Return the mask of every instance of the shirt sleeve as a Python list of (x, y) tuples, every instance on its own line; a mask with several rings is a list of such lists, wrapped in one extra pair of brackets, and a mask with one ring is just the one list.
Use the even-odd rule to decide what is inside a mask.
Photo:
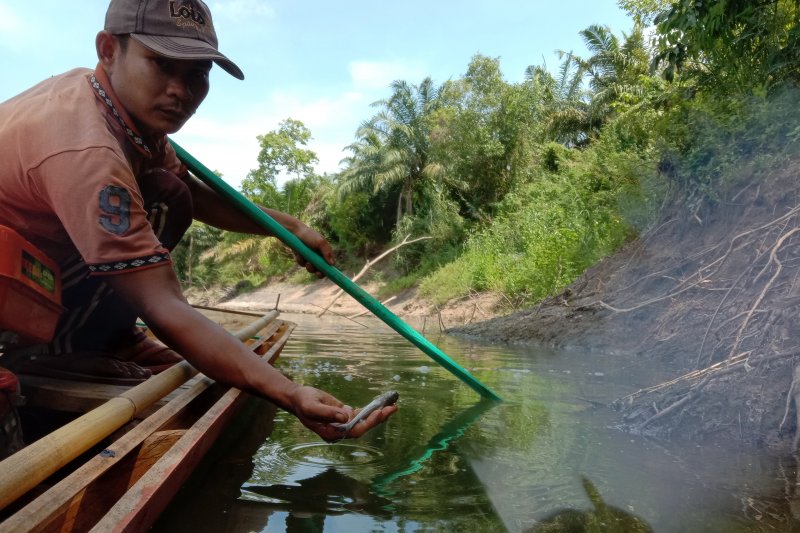
[(97, 147), (80, 151), (64, 152), (51, 157), (31, 172), (32, 178), (38, 181), (39, 189), (57, 216), (88, 267), (91, 275), (112, 274), (132, 271), (170, 263), (169, 252), (159, 241), (149, 224), (140, 191), (129, 165), (122, 155), (108, 147)]
[(164, 149), (164, 158), (163, 167), (172, 172), (181, 179), (184, 179), (188, 174), (188, 169), (179, 159), (172, 145), (166, 141)]

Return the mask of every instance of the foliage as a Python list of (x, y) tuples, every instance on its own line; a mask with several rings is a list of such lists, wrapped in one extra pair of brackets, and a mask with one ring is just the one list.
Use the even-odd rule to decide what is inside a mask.
[(633, 16), (634, 20), (640, 23), (649, 25), (653, 20), (657, 14), (667, 9), (672, 0), (618, 0), (618, 5)]
[(704, 207), (720, 201), (722, 194), (732, 186), (741, 186), (763, 177), (763, 171), (773, 169), (789, 156), (797, 155), (799, 130), (797, 126), (799, 118), (796, 104), (798, 93), (795, 87), (785, 87), (771, 95), (757, 94), (745, 97), (720, 99), (712, 95), (701, 94), (672, 111), (664, 124), (667, 129), (661, 136), (665, 141), (660, 167), (665, 176), (676, 184), (686, 199), (686, 204), (690, 213), (696, 214)]
[(583, 86), (584, 74), (580, 59), (570, 52), (559, 51), (561, 62), (556, 75), (551, 74), (545, 66), (529, 66), (526, 70), (528, 89), (535, 100), (534, 117), (540, 119), (544, 125), (543, 136), (538, 141), (554, 141), (570, 146), (584, 146), (589, 140), (589, 134), (594, 128), (591, 117), (588, 99)]
[(218, 282), (225, 284), (235, 284), (244, 279), (250, 280), (254, 286), (258, 286), (271, 277), (285, 272), (295, 265), (293, 256), (290, 252), (281, 242), (274, 238), (228, 232), (221, 243), (206, 253), (205, 258), (208, 262), (214, 265)]
[(426, 236), (430, 238), (398, 249), (393, 256), (394, 265), (404, 274), (417, 270), (428, 271), (439, 266), (451, 258), (453, 253), (460, 248), (464, 238), (464, 220), (459, 216), (457, 203), (450, 200), (442, 188), (429, 183), (428, 187), (435, 190), (422, 193), (421, 208), (415, 216), (405, 216), (395, 228), (392, 242), (397, 243), (407, 236), (414, 238)]
[(616, 104), (633, 105), (642, 99), (646, 92), (646, 85), (642, 83), (647, 79), (649, 71), (649, 52), (645, 43), (642, 26), (637, 24), (629, 35), (625, 35), (622, 42), (605, 26), (593, 25), (579, 33), (591, 54), (587, 60), (579, 60), (582, 69), (588, 75), (591, 92), (591, 112), (595, 121), (605, 125), (616, 113)]
[(441, 106), (432, 118), (434, 125), (431, 132), (431, 147), (435, 159), (445, 166), (446, 171), (439, 183), (445, 187), (458, 204), (460, 215), (472, 221), (484, 221), (491, 217), (494, 206), (514, 186), (526, 164), (529, 132), (534, 126), (530, 94), (523, 88), (506, 83), (503, 79), (498, 60), (478, 55), (473, 57), (463, 78), (449, 81), (443, 86)]
[(629, 237), (629, 228), (616, 209), (617, 197), (624, 183), (606, 167), (595, 151), (564, 150), (553, 148), (545, 153), (550, 160), (557, 159), (557, 171), (542, 171), (532, 182), (508, 194), (501, 204), (492, 225), (473, 233), (468, 240), (464, 254), (423, 281), (420, 287), (423, 293), (440, 302), (472, 290), (500, 292), (510, 296), (516, 305), (529, 304), (550, 294), (574, 280), (585, 268), (617, 247)]
[(347, 255), (362, 258), (368, 257), (384, 243), (389, 241), (391, 228), (394, 222), (394, 213), (383, 208), (388, 201), (386, 193), (373, 195), (363, 191), (354, 191), (342, 197), (334, 195), (327, 196), (325, 207), (326, 218), (324, 225), (328, 239)]
[(754, 88), (770, 88), (789, 80), (799, 82), (800, 46), (800, 7), (794, 0), (776, 0), (755, 2), (748, 0), (677, 0), (655, 17), (657, 51), (653, 63), (665, 65), (665, 74), (668, 79), (685, 70), (703, 86), (712, 87), (717, 94), (732, 93), (745, 94)]
[[(290, 118), (281, 122), (278, 129), (258, 137), (261, 148), (258, 158), (258, 168), (251, 171), (242, 183), (242, 192), (251, 200), (262, 205), (281, 210), (301, 219), (312, 215), (320, 202), (317, 193), (327, 183), (325, 178), (315, 175), (312, 165), (319, 160), (314, 152), (304, 148), (311, 138), (311, 133), (302, 122)], [(277, 239), (234, 233), (230, 233), (206, 250), (203, 261), (213, 266), (214, 281), (227, 284), (235, 284), (244, 279), (256, 286), (273, 276), (284, 273), (294, 265), (293, 255)], [(281, 187), (277, 187), (277, 178), (282, 175), (294, 176)]]
[(261, 148), (258, 157), (258, 168), (251, 171), (241, 184), (242, 192), (251, 199), (266, 206), (278, 208), (278, 206), (287, 205), (286, 194), (282, 194), (277, 185), (277, 177), (283, 173), (294, 177), (295, 182), (302, 183), (313, 176), (313, 165), (319, 161), (314, 152), (304, 148), (311, 138), (311, 133), (302, 122), (289, 118), (281, 122), (278, 129), (257, 137)]
[(214, 270), (203, 257), (205, 252), (217, 245), (222, 240), (222, 230), (209, 226), (198, 221), (193, 221), (182, 240), (171, 253), (174, 267), (184, 285), (190, 287), (196, 284), (205, 285), (211, 284), (217, 281)]

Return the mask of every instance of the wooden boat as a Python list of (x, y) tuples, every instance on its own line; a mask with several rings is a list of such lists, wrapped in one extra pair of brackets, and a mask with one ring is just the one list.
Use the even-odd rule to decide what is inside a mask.
[[(60, 381), (30, 376), (19, 376), (28, 405), (52, 407), (57, 404), (62, 411), (88, 412), (24, 448), (0, 463), (0, 532), (96, 531), (140, 532), (151, 526), (248, 396), (236, 388), (224, 387), (198, 373), (184, 361), (132, 388)], [(295, 324), (277, 319), (278, 311), (271, 311), (234, 334), (272, 364), (277, 359)]]

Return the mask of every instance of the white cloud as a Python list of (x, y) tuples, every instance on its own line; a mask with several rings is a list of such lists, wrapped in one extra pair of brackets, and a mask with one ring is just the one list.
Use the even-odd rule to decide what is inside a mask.
[[(339, 129), (343, 124), (352, 122), (355, 110), (366, 107), (370, 103), (362, 93), (350, 92), (343, 93), (329, 97), (315, 98), (309, 98), (291, 91), (278, 91), (271, 94), (264, 105), (266, 112), (277, 117), (279, 121), (290, 117), (301, 121), (314, 133), (331, 128)], [(357, 124), (353, 124), (353, 133), (355, 129)]]
[(11, 6), (4, 3), (0, 3), (0, 45), (16, 51), (24, 49), (39, 38), (40, 33), (32, 23), (24, 18), (16, 11)]
[[(210, 169), (222, 172), (225, 181), (237, 188), (249, 171), (257, 167), (257, 156), (260, 148), (256, 137), (278, 128), (281, 121), (289, 117), (301, 121), (312, 131), (312, 138), (307, 147), (317, 154), (319, 161), (315, 169), (319, 174), (338, 172), (339, 162), (348, 154), (342, 150), (353, 141), (356, 129), (368, 110), (369, 100), (361, 93), (347, 92), (328, 98), (306, 98), (296, 93), (280, 91), (266, 95), (262, 102), (253, 103), (246, 115), (238, 118), (225, 113), (201, 108), (200, 112), (174, 137), (177, 142)], [(286, 180), (279, 178), (279, 185)]]
[(405, 80), (411, 83), (418, 83), (426, 76), (424, 68), (420, 65), (416, 65), (400, 62), (382, 62), (354, 61), (349, 64), (349, 69), (354, 87), (359, 90), (387, 89), (394, 80)]
[(239, 21), (248, 21), (255, 17), (260, 16), (273, 17), (275, 14), (275, 10), (268, 2), (261, 0), (220, 0), (212, 3), (209, 7), (215, 20), (219, 18), (228, 18)]
[(257, 156), (259, 149), (256, 135), (252, 133), (252, 126), (247, 124), (231, 124), (223, 120), (213, 120), (194, 118), (181, 131), (173, 136), (179, 144), (212, 170), (222, 172), (224, 180), (237, 189), (242, 180), (250, 170), (257, 167)]
[(319, 175), (325, 173), (332, 174), (340, 170), (340, 161), (350, 154), (343, 150), (344, 146), (335, 142), (331, 143), (321, 142), (317, 142), (312, 147), (319, 159), (319, 163), (315, 169)]

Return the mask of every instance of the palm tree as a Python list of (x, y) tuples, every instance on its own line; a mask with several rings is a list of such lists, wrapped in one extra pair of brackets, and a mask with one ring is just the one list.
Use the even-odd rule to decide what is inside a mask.
[(341, 160), (340, 164), (344, 165), (344, 169), (339, 175), (339, 184), (337, 190), (340, 198), (356, 191), (369, 190), (375, 189), (375, 176), (381, 172), (384, 147), (384, 143), (376, 131), (363, 131), (363, 126), (359, 131), (360, 135), (357, 141), (347, 146), (346, 149), (353, 154)]
[(593, 25), (579, 32), (592, 55), (586, 60), (579, 60), (581, 67), (588, 77), (591, 90), (591, 112), (595, 125), (602, 126), (613, 114), (613, 104), (622, 100), (632, 101), (641, 99), (644, 93), (641, 78), (649, 75), (649, 52), (643, 36), (642, 26), (636, 24), (630, 35), (623, 34), (624, 39), (622, 43), (610, 30), (607, 26)]
[[(615, 113), (616, 104), (623, 102), (630, 107), (644, 98), (643, 78), (649, 76), (650, 54), (643, 35), (642, 27), (637, 23), (630, 35), (623, 35), (622, 41), (614, 35), (607, 26), (593, 25), (579, 32), (591, 55), (585, 60), (570, 52), (559, 51), (559, 58), (562, 62), (555, 76), (549, 74), (544, 67), (532, 66), (526, 70), (527, 81), (539, 91), (546, 110), (547, 130), (553, 140), (571, 146), (586, 144)], [(588, 81), (588, 91), (585, 87), (584, 81)]]
[(592, 128), (589, 98), (583, 87), (585, 71), (581, 60), (571, 52), (558, 51), (561, 63), (555, 76), (551, 75), (544, 66), (529, 66), (526, 70), (527, 82), (538, 94), (548, 137), (548, 139), (570, 146), (585, 144)]
[(439, 179), (444, 171), (443, 165), (430, 161), (430, 117), (438, 109), (440, 88), (435, 86), (430, 78), (425, 78), (417, 87), (404, 81), (392, 82), (392, 95), (387, 99), (376, 102), (372, 105), (384, 107), (381, 111), (360, 127), (357, 133), (358, 141), (348, 147), (353, 155), (343, 161), (349, 165), (340, 176), (339, 195), (355, 189), (363, 190), (369, 186), (374, 191), (398, 189), (397, 222), (405, 215), (414, 215), (414, 195), (422, 190), (422, 184), (426, 181)]

